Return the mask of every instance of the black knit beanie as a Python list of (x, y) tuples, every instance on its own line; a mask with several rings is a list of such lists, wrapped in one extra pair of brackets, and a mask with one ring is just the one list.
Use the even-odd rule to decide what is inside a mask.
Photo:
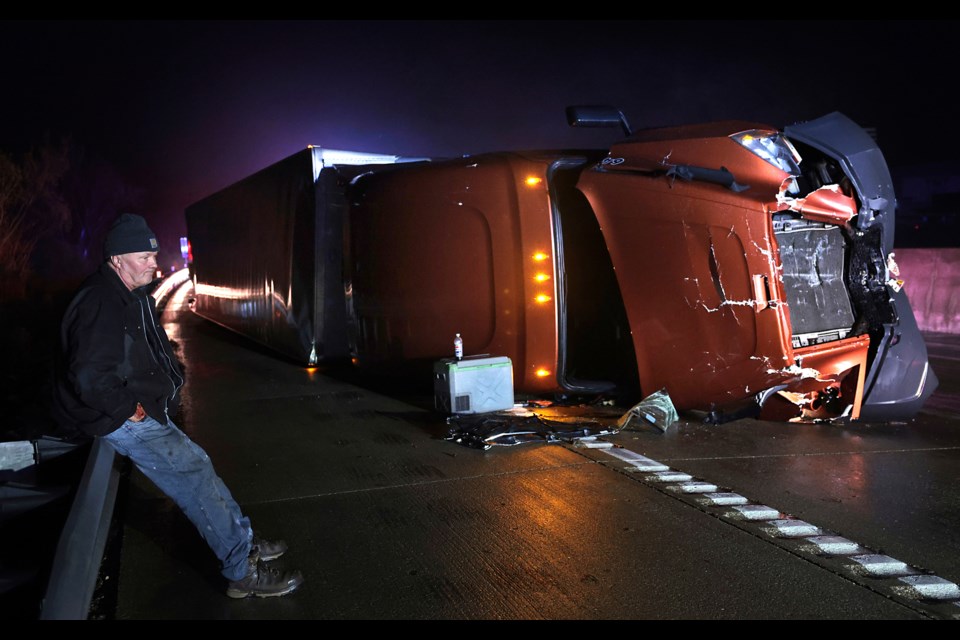
[(134, 214), (124, 213), (118, 217), (109, 230), (105, 240), (104, 249), (105, 258), (130, 253), (149, 251), (157, 251), (159, 246), (155, 235), (148, 226), (144, 218)]

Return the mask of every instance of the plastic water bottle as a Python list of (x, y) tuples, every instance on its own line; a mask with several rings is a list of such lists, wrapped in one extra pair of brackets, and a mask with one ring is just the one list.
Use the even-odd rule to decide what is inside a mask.
[(463, 341), (460, 334), (457, 333), (454, 340), (454, 348), (455, 356), (458, 361), (462, 359), (463, 355)]

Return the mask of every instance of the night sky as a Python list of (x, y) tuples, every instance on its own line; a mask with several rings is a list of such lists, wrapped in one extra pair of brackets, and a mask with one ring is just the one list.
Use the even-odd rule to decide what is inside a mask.
[(780, 126), (839, 111), (875, 131), (892, 171), (929, 162), (953, 162), (960, 141), (954, 119), (958, 110), (951, 67), (960, 34), (960, 22), (945, 20), (850, 21), (761, 20), (573, 21), (319, 21), (315, 20), (177, 21), (7, 21), (0, 22), (3, 87), (0, 97), (0, 149), (18, 153), (48, 135), (66, 136), (115, 165), (130, 183), (145, 189), (144, 214), (165, 243), (185, 234), (184, 207), (310, 144), (332, 148), (417, 156), (456, 156), (500, 149), (604, 147), (619, 136), (616, 130), (568, 128), (563, 110), (569, 104), (610, 104), (621, 108), (633, 128), (725, 119), (752, 120)]

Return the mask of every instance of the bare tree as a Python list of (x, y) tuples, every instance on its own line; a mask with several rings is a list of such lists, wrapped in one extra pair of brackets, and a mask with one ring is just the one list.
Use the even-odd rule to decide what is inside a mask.
[(0, 300), (21, 299), (31, 286), (53, 286), (75, 284), (73, 280), (92, 270), (101, 259), (101, 247), (108, 224), (122, 211), (138, 209), (143, 190), (130, 186), (113, 165), (91, 155), (82, 147), (65, 138), (57, 143), (46, 141), (28, 152), (19, 162), (10, 155), (0, 151)]
[(59, 184), (69, 167), (68, 154), (69, 142), (62, 142), (56, 145), (46, 143), (28, 152), (19, 164), (8, 154), (0, 152), (0, 298), (21, 297), (25, 294), (30, 273), (31, 259), (37, 244), (44, 236), (60, 231), (70, 223), (70, 210), (59, 190)]

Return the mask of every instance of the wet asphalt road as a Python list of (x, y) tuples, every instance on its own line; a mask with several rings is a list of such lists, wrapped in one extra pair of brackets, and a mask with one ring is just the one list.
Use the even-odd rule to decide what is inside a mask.
[[(162, 318), (188, 369), (180, 426), (210, 454), (218, 471), (263, 537), (284, 537), (292, 548), (277, 564), (301, 569), (307, 581), (297, 593), (283, 598), (233, 600), (226, 598), (214, 559), (184, 516), (137, 472), (128, 472), (118, 499), (118, 544), (110, 547), (95, 617), (122, 619), (517, 620), (960, 619), (960, 400), (960, 338), (928, 335), (932, 364), (942, 384), (918, 419), (902, 424), (804, 425), (746, 420), (708, 426), (689, 416), (667, 431), (624, 431), (604, 438), (610, 449), (540, 441), (479, 451), (450, 441), (444, 416), (433, 412), (431, 394), (388, 388), (333, 369), (309, 372), (191, 314), (184, 301), (188, 286), (169, 302)], [(568, 408), (543, 412), (554, 419), (609, 420), (611, 415)]]

